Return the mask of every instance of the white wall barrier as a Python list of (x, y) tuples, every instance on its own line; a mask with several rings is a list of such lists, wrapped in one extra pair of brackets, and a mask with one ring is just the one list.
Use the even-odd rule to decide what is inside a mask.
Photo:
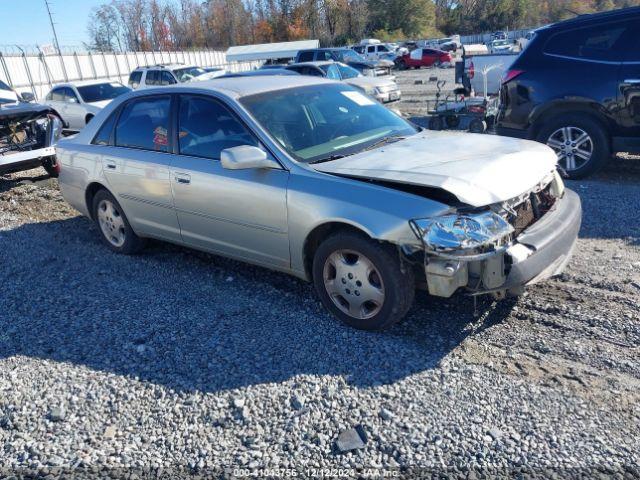
[(19, 46), (6, 51), (0, 50), (0, 79), (20, 93), (27, 91), (33, 93), (37, 99), (42, 99), (54, 84), (70, 81), (78, 81), (96, 79), (118, 81), (126, 84), (131, 71), (140, 66), (174, 63), (190, 64), (205, 67), (221, 67), (230, 72), (244, 71), (258, 68), (263, 62), (227, 62), (225, 52), (212, 50), (188, 51), (124, 52), (120, 53), (108, 52), (92, 52), (77, 50), (63, 49), (62, 55), (45, 55), (41, 52), (27, 51)]

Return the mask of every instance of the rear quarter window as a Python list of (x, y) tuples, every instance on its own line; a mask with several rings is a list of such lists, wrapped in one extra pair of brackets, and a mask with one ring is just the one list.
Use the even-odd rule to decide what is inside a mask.
[(111, 145), (111, 138), (117, 115), (114, 111), (103, 124), (98, 131), (98, 132), (92, 141), (92, 144), (97, 145)]
[(547, 42), (544, 48), (544, 53), (579, 59), (597, 61), (622, 61), (625, 53), (625, 44), (631, 34), (630, 30), (631, 24), (626, 21), (574, 29), (553, 35)]

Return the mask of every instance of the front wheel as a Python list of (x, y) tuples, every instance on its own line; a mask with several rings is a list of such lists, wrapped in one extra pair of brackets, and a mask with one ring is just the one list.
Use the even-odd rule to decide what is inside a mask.
[(394, 249), (374, 241), (362, 235), (349, 232), (340, 232), (329, 237), (319, 247), (313, 260), (313, 279), (316, 290), (324, 306), (335, 316), (350, 326), (359, 329), (373, 331), (385, 329), (396, 323), (404, 317), (414, 302), (415, 286), (412, 269), (402, 267), (398, 254)]
[(587, 115), (572, 113), (559, 116), (545, 124), (540, 130), (537, 136), (537, 140), (550, 146), (557, 154), (559, 164), (571, 178), (582, 178), (594, 173), (604, 166), (611, 154), (608, 137), (604, 128), (598, 121)]

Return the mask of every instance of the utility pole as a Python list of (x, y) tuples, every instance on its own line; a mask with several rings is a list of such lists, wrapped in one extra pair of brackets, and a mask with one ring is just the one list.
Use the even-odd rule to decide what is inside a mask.
[(55, 24), (53, 20), (50, 8), (49, 1), (50, 0), (44, 0), (47, 10), (53, 34), (55, 45), (59, 55), (61, 55), (61, 52), (55, 28)]

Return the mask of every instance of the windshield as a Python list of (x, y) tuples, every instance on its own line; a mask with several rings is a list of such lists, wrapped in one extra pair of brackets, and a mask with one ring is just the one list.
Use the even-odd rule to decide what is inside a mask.
[(184, 68), (173, 70), (173, 72), (179, 82), (183, 83), (188, 81), (194, 78), (207, 72), (203, 69), (199, 67), (188, 67)]
[(340, 72), (342, 79), (348, 79), (355, 78), (361, 76), (360, 72), (353, 68), (343, 64), (337, 64), (337, 66)]
[(507, 46), (509, 45), (507, 41), (503, 40), (501, 41), (496, 41), (492, 44), (495, 46)]
[(326, 65), (321, 65), (320, 68), (326, 73), (326, 77), (330, 79), (339, 80), (341, 80), (340, 72), (337, 67), (336, 64), (324, 64)]
[(85, 103), (90, 103), (113, 99), (132, 90), (131, 89), (119, 83), (106, 83), (76, 87)]
[(242, 98), (240, 101), (268, 133), (290, 154), (299, 161), (311, 163), (356, 153), (388, 137), (413, 135), (417, 130), (407, 122), (369, 97), (351, 87), (341, 84), (324, 84), (268, 92)]
[(342, 50), (334, 52), (340, 61), (347, 62), (361, 62), (366, 60), (358, 54), (352, 50)]

